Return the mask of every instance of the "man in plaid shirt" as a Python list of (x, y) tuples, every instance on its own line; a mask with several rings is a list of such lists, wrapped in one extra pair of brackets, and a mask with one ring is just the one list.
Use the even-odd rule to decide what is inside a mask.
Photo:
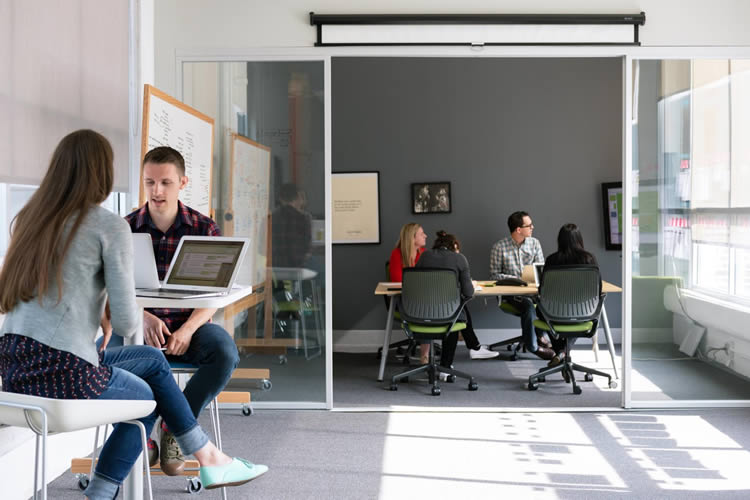
[(272, 219), (273, 229), (272, 233), (273, 267), (287, 267), (300, 268), (305, 266), (310, 258), (312, 249), (311, 215), (304, 211), (305, 200), (304, 193), (293, 182), (281, 186), (279, 193), (280, 206), (274, 210)]
[[(510, 235), (500, 240), (493, 245), (490, 258), (490, 275), (492, 279), (500, 279), (508, 277), (521, 277), (524, 265), (530, 265), (537, 262), (545, 262), (541, 246), (538, 240), (532, 236), (534, 226), (528, 213), (519, 210), (510, 215), (508, 219), (508, 224)], [(542, 331), (538, 338), (533, 327), (534, 313), (534, 303), (528, 296), (503, 297), (503, 301), (513, 306), (518, 312), (521, 318), (522, 334), (527, 350), (546, 360), (551, 360), (555, 354), (547, 337)]]
[[(147, 309), (144, 313), (144, 343), (156, 347), (166, 347), (165, 353), (168, 359), (198, 365), (198, 370), (190, 379), (184, 390), (184, 394), (196, 418), (202, 410), (225, 386), (239, 362), (238, 350), (232, 338), (225, 329), (209, 321), (217, 309)], [(178, 200), (179, 192), (187, 185), (188, 179), (185, 175), (184, 159), (178, 151), (169, 147), (157, 147), (146, 154), (143, 161), (143, 187), (147, 202), (144, 206), (125, 217), (133, 232), (147, 233), (151, 235), (160, 280), (164, 279), (174, 253), (182, 236), (221, 236), (220, 230), (213, 220), (186, 206)], [(160, 459), (162, 470), (169, 475), (178, 475), (184, 468), (184, 460), (173, 436), (163, 426), (162, 430)]]

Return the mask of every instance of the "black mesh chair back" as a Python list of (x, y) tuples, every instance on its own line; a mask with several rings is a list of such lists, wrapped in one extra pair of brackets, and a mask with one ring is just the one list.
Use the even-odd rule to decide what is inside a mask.
[(607, 377), (610, 389), (617, 387), (610, 374), (572, 362), (570, 346), (572, 341), (580, 337), (591, 338), (596, 331), (604, 300), (601, 278), (598, 267), (593, 265), (569, 265), (551, 267), (545, 266), (540, 285), (537, 312), (540, 319), (534, 321), (534, 326), (549, 331), (553, 336), (564, 340), (565, 354), (560, 363), (543, 369), (529, 376), (527, 387), (531, 390), (536, 390), (540, 382), (546, 382), (546, 377), (558, 372), (562, 372), (564, 379), (572, 384), (573, 392), (580, 395), (582, 390), (575, 379), (574, 372), (585, 372), (584, 381), (591, 382), (595, 376)]
[(539, 289), (538, 311), (547, 321), (558, 324), (570, 324), (598, 320), (603, 302), (601, 278), (598, 267), (593, 265), (567, 265), (569, 266), (550, 267), (545, 269)]
[(461, 297), (457, 273), (453, 270), (449, 269), (419, 268), (405, 268), (403, 272), (402, 291), (400, 298), (399, 310), (406, 321), (425, 324), (444, 324), (453, 322), (461, 305)]
[(429, 341), (432, 345), (428, 363), (393, 376), (390, 389), (397, 390), (399, 380), (404, 380), (423, 372), (428, 373), (428, 379), (432, 386), (431, 393), (436, 396), (441, 394), (438, 379), (440, 374), (447, 374), (451, 382), (458, 376), (469, 380), (468, 390), (473, 391), (477, 390), (478, 386), (473, 376), (449, 367), (439, 366), (435, 353), (438, 341), (442, 341), (448, 336), (466, 328), (466, 322), (457, 322), (468, 299), (462, 299), (457, 272), (451, 269), (425, 268), (403, 268), (402, 293), (398, 297), (398, 308), (401, 315), (402, 327), (409, 337), (421, 341)]

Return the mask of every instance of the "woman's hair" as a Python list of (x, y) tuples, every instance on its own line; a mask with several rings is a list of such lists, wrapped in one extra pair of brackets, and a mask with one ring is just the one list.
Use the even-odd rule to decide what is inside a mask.
[(399, 240), (397, 242), (397, 248), (400, 248), (402, 259), (402, 267), (414, 267), (416, 256), (416, 249), (414, 245), (415, 236), (418, 230), (421, 226), (416, 223), (407, 223), (401, 228)]
[(569, 223), (562, 226), (559, 231), (557, 239), (558, 245), (558, 252), (564, 261), (577, 262), (586, 262), (590, 253), (585, 250), (582, 235), (576, 224)]
[(460, 243), (458, 239), (454, 235), (446, 233), (444, 230), (441, 230), (436, 233), (437, 237), (433, 245), (433, 249), (437, 249), (444, 248), (451, 251), (460, 251)]
[[(73, 239), (89, 208), (106, 200), (113, 187), (113, 152), (110, 144), (105, 137), (91, 130), (78, 130), (63, 138), (53, 153), (48, 170), (38, 189), (14, 219), (11, 226), (11, 239), (0, 275), (0, 313), (8, 313), (20, 302), (27, 302), (37, 295), (40, 301), (48, 289), (53, 276), (57, 283), (59, 301), (62, 296), (62, 263)], [(63, 235), (67, 222), (76, 217), (64, 241)]]

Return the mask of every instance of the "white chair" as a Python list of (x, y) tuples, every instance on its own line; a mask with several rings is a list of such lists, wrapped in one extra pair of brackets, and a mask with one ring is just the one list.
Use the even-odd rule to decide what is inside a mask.
[[(36, 435), (34, 481), (34, 500), (38, 499), (47, 500), (46, 455), (47, 436), (54, 433), (69, 432), (116, 423), (125, 423), (136, 425), (140, 429), (146, 475), (146, 481), (149, 499), (153, 499), (148, 464), (148, 453), (145, 428), (137, 419), (147, 416), (155, 409), (156, 403), (152, 400), (107, 400), (85, 399), (52, 399), (0, 391), (0, 423), (11, 426), (30, 428)], [(39, 472), (41, 462), (41, 497), (39, 497)]]

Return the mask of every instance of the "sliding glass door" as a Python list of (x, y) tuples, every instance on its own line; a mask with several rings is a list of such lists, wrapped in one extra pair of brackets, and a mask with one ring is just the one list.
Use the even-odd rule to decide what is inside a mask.
[(750, 60), (744, 59), (632, 59), (632, 154), (630, 196), (633, 217), (628, 227), (632, 261), (631, 304), (630, 398), (633, 406), (735, 405), (750, 404), (750, 334), (745, 326), (750, 320), (750, 115)]
[(321, 58), (313, 59), (298, 58), (293, 60), (259, 60), (182, 62), (182, 101), (215, 118), (212, 193), (215, 218), (226, 235), (251, 237), (252, 253), (248, 256), (250, 269), (245, 277), (257, 290), (249, 299), (222, 311), (216, 317), (233, 336), (241, 355), (240, 364), (228, 386), (228, 390), (252, 390), (253, 405), (262, 407), (315, 408), (330, 407), (330, 356), (327, 339), (326, 242), (327, 185), (325, 95), (327, 61)]

